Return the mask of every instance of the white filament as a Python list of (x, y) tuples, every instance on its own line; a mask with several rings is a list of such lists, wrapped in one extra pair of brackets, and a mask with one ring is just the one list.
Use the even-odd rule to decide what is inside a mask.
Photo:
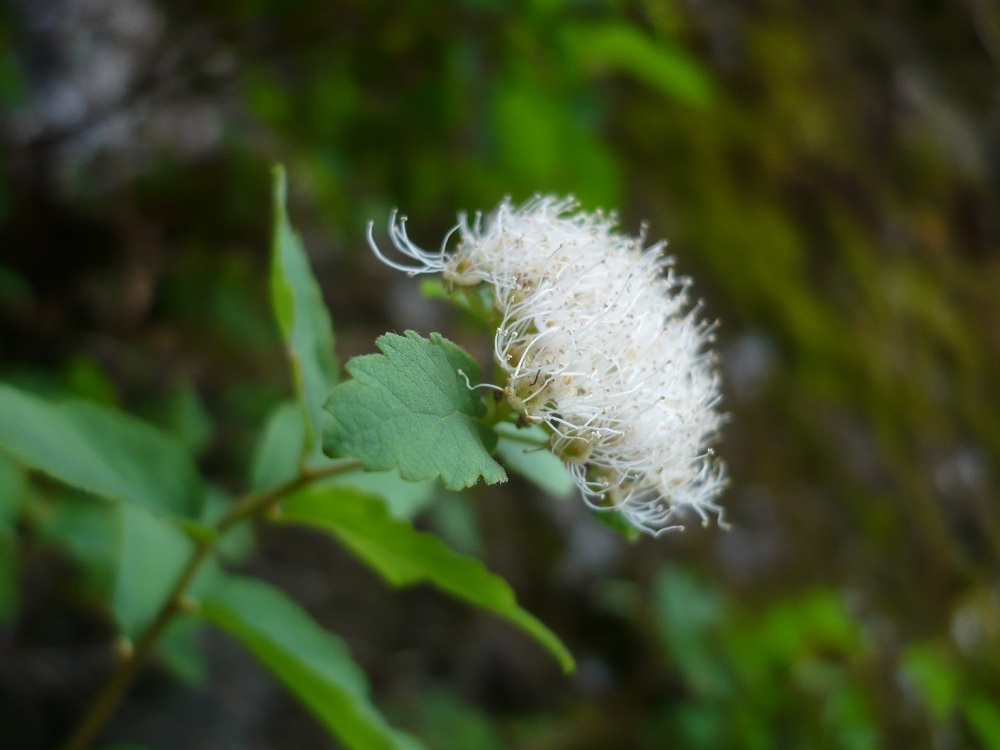
[[(679, 512), (689, 508), (705, 523), (711, 513), (723, 517), (716, 501), (726, 482), (724, 466), (711, 451), (725, 417), (719, 412), (720, 384), (712, 353), (705, 351), (715, 325), (699, 320), (700, 305), (690, 306), (687, 292), (691, 279), (675, 276), (663, 242), (645, 248), (645, 232), (634, 238), (615, 232), (616, 215), (583, 212), (572, 197), (538, 196), (516, 208), (507, 199), (487, 218), (477, 213), (471, 226), (464, 214), (435, 254), (421, 250), (407, 236), (404, 219), (390, 218), (389, 231), (394, 246), (414, 264), (400, 264), (383, 256), (368, 230), (371, 248), (387, 265), (411, 274), (439, 272), (454, 286), (490, 285), (501, 320), (495, 335), (494, 356), (507, 378), (503, 392), (527, 422), (546, 424), (553, 434), (552, 450), (565, 461), (587, 504), (597, 510), (618, 510), (633, 526), (654, 535), (679, 528)], [(460, 240), (451, 253), (445, 246), (457, 230)]]

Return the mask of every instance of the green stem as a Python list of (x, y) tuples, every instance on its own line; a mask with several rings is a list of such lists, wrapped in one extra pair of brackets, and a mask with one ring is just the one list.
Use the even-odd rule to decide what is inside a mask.
[(235, 524), (248, 519), (277, 504), (282, 498), (315, 481), (360, 467), (361, 462), (354, 459), (348, 459), (320, 469), (302, 467), (294, 478), (269, 490), (245, 495), (237, 500), (230, 512), (215, 524), (215, 536), (207, 540), (198, 540), (191, 556), (154, 619), (132, 647), (125, 654), (71, 737), (64, 746), (64, 750), (86, 750), (112, 714), (142, 665), (154, 649), (156, 643), (175, 615), (185, 609), (186, 592), (203, 564), (210, 558), (221, 536)]

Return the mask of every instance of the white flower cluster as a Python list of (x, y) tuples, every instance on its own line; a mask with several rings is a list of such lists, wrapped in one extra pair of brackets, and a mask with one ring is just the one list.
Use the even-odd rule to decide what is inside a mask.
[[(662, 242), (644, 248), (645, 236), (631, 237), (615, 232), (615, 215), (582, 212), (574, 199), (538, 196), (519, 207), (505, 201), (485, 219), (478, 213), (471, 225), (464, 214), (436, 252), (427, 252), (414, 245), (407, 236), (404, 219), (390, 218), (389, 230), (394, 246), (417, 265), (401, 264), (381, 254), (369, 230), (369, 244), (382, 261), (409, 274), (440, 272), (453, 287), (489, 283), (500, 320), (495, 336), (494, 357), (508, 378), (503, 393), (525, 422), (545, 424), (552, 433), (551, 450), (563, 459), (588, 504), (596, 510), (619, 510), (632, 525), (652, 535), (679, 528), (679, 510), (691, 509), (707, 523), (709, 511), (722, 516), (716, 500), (725, 484), (725, 470), (710, 448), (725, 417), (719, 412), (720, 384), (711, 352), (704, 350), (713, 326), (701, 321), (688, 299), (689, 278), (675, 276)], [(461, 238), (455, 251), (446, 247), (456, 231)]]

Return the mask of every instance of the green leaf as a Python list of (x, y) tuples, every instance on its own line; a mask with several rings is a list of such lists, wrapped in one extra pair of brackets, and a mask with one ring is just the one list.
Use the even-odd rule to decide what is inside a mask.
[(17, 611), (20, 585), (20, 563), (19, 559), (17, 522), (21, 514), (28, 496), (28, 486), (27, 477), (22, 467), (0, 450), (0, 623), (9, 621)]
[(573, 489), (573, 482), (563, 463), (547, 449), (548, 433), (539, 425), (534, 425), (524, 429), (518, 429), (512, 425), (502, 423), (497, 425), (496, 430), (499, 436), (496, 452), (502, 459), (506, 468), (518, 474), (545, 491), (557, 497), (564, 498), (569, 496)]
[(204, 685), (208, 677), (208, 668), (201, 644), (198, 637), (201, 630), (204, 626), (200, 620), (190, 616), (174, 617), (157, 642), (159, 655), (169, 670), (180, 680), (191, 685)]
[(27, 477), (23, 467), (8, 455), (0, 451), (0, 529), (13, 530), (27, 499), (28, 485)]
[(185, 380), (165, 401), (158, 422), (172, 435), (193, 455), (200, 455), (212, 439), (213, 433), (213, 422), (192, 383)]
[(475, 556), (482, 555), (484, 546), (479, 528), (477, 515), (468, 499), (459, 493), (442, 493), (428, 514), (429, 530), (444, 541), (451, 549), (459, 553)]
[(955, 708), (961, 691), (961, 672), (941, 649), (931, 644), (913, 644), (907, 648), (901, 657), (901, 670), (916, 686), (923, 698), (928, 714), (937, 722), (943, 721)]
[(271, 289), (274, 312), (289, 354), (294, 385), (306, 428), (303, 448), (306, 456), (319, 451), (319, 437), (322, 433), (323, 402), (337, 379), (337, 366), (334, 355), (334, 338), (331, 320), (300, 238), (290, 225), (286, 207), (286, 181), (284, 168), (277, 164), (273, 171), (273, 196), (274, 228), (271, 270)]
[(712, 101), (713, 93), (711, 79), (697, 60), (675, 48), (651, 39), (637, 27), (624, 23), (617, 22), (592, 25), (578, 25), (565, 28), (563, 38), (568, 48), (580, 61), (581, 65), (597, 73), (608, 70), (625, 72), (672, 97), (693, 105), (705, 105)]
[(474, 321), (485, 329), (492, 330), (495, 326), (492, 293), (490, 286), (486, 284), (480, 284), (474, 287), (465, 287), (449, 290), (440, 276), (423, 277), (420, 283), (420, 292), (425, 299), (432, 300), (445, 300), (455, 305), (467, 315), (467, 320)]
[(572, 192), (586, 206), (616, 205), (621, 202), (622, 171), (615, 153), (599, 138), (594, 126), (581, 112), (567, 106), (561, 94), (535, 76), (517, 74), (501, 77), (494, 85), (490, 105), (490, 128), (496, 140), (496, 171), (503, 176), (503, 182), (516, 194), (526, 195), (538, 190), (560, 193)]
[[(184, 532), (168, 520), (135, 506), (121, 505), (119, 509), (120, 537), (115, 588), (112, 603), (112, 610), (122, 632), (131, 637), (138, 635), (149, 625), (165, 602), (182, 572), (194, 553), (194, 544)], [(202, 594), (216, 584), (221, 574), (213, 562), (207, 561), (202, 567), (189, 589), (191, 596)]]
[(99, 598), (103, 604), (108, 601), (113, 587), (119, 536), (119, 525), (117, 506), (86, 495), (55, 493), (43, 502), (32, 503), (27, 510), (31, 524), (40, 539), (65, 551), (79, 566), (81, 574), (81, 588), (86, 594)]
[(251, 466), (251, 489), (255, 492), (263, 491), (292, 479), (296, 474), (302, 459), (305, 434), (305, 426), (299, 406), (294, 403), (289, 402), (278, 405), (270, 416), (259, 438), (254, 454)]
[(437, 691), (422, 697), (420, 723), (423, 735), (439, 750), (500, 750), (511, 745), (504, 740), (496, 723), (490, 720), (488, 715), (473, 705), (461, 701), (454, 696), (442, 691)]
[(478, 559), (456, 554), (435, 536), (417, 531), (410, 524), (391, 518), (380, 498), (345, 487), (328, 486), (308, 488), (295, 494), (283, 503), (280, 521), (304, 524), (330, 532), (395, 587), (428, 582), (447, 593), (500, 616), (519, 627), (548, 649), (567, 673), (574, 668), (573, 657), (564, 645), (543, 623), (518, 606), (514, 592), (503, 579), (489, 572)]
[(324, 630), (298, 605), (280, 591), (269, 585), (249, 578), (229, 577), (226, 582), (203, 600), (200, 612), (203, 617), (241, 641), (348, 747), (360, 750), (409, 749), (421, 747), (415, 740), (391, 728), (370, 701), (366, 677), (353, 661), (345, 644), (334, 635)]
[(16, 613), (20, 596), (20, 566), (18, 552), (17, 537), (8, 529), (0, 526), (0, 623), (8, 623)]
[(966, 699), (963, 704), (962, 709), (969, 726), (972, 731), (980, 741), (984, 750), (1000, 750), (1000, 711), (995, 700), (982, 694), (975, 694)]
[(68, 394), (82, 399), (109, 407), (118, 407), (118, 400), (116, 391), (113, 381), (99, 364), (91, 358), (84, 356), (79, 356), (68, 362), (63, 375), (63, 380)]
[(320, 483), (354, 488), (367, 493), (377, 495), (382, 499), (390, 514), (401, 521), (411, 519), (427, 507), (435, 498), (438, 487), (437, 483), (431, 480), (416, 482), (403, 480), (395, 470), (376, 472), (359, 470), (342, 474)]
[(664, 569), (655, 582), (652, 597), (660, 637), (687, 682), (696, 694), (706, 698), (724, 697), (729, 695), (734, 687), (716, 646), (717, 634), (726, 617), (725, 601), (718, 591), (699, 582), (685, 569), (671, 566)]
[(124, 413), (78, 401), (50, 402), (29, 395), (8, 386), (0, 385), (0, 445), (23, 463), (73, 487), (118, 502), (137, 504), (158, 512), (196, 517), (200, 515), (204, 494), (202, 482), (190, 457), (173, 439), (150, 425)]
[[(304, 428), (296, 403), (285, 403), (277, 407), (269, 419), (255, 451), (252, 467), (251, 487), (254, 492), (264, 491), (295, 477), (300, 462)], [(335, 484), (355, 487), (382, 496), (394, 517), (411, 518), (422, 510), (433, 500), (437, 484), (429, 480), (415, 482), (403, 480), (396, 470), (376, 472), (359, 469), (322, 480), (322, 484)], [(311, 462), (312, 468), (320, 468), (333, 462), (325, 457)]]
[[(225, 530), (217, 540), (215, 552), (219, 559), (233, 563), (243, 563), (252, 555), (255, 545), (254, 528), (252, 523), (236, 523)], [(210, 485), (206, 497), (205, 513), (202, 520), (208, 528), (207, 531), (213, 535), (217, 534), (216, 524), (234, 509), (235, 500), (219, 487)]]
[(324, 450), (332, 457), (352, 457), (360, 459), (367, 470), (398, 469), (403, 480), (421, 481), (440, 477), (445, 489), (456, 490), (475, 484), (481, 476), (490, 484), (506, 480), (506, 474), (491, 456), (495, 434), (486, 431), (478, 421), (485, 409), (476, 391), (470, 390), (460, 371), (472, 381), (478, 381), (479, 367), (464, 350), (435, 333), (428, 340), (409, 330), (404, 337), (389, 333), (376, 340), (381, 353), (352, 358), (346, 368), (353, 378), (334, 389), (325, 407), (331, 414), (324, 440)]

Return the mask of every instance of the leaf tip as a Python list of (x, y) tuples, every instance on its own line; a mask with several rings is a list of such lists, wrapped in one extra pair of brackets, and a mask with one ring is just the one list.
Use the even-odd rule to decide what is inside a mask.
[(279, 232), (282, 224), (286, 221), (287, 181), (286, 170), (283, 164), (279, 162), (275, 162), (271, 167), (272, 181), (272, 201), (274, 216), (274, 222), (275, 232)]

